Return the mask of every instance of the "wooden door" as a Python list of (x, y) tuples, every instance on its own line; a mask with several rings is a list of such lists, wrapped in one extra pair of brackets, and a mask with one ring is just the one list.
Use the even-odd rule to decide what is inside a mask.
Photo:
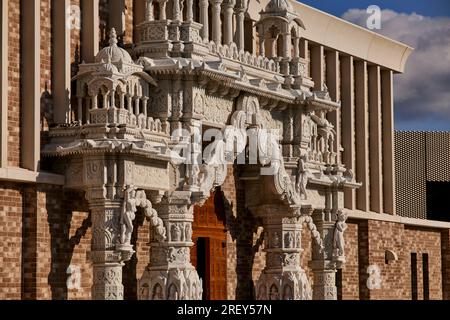
[(193, 238), (194, 246), (191, 250), (191, 259), (192, 263), (196, 268), (200, 276), (203, 280), (203, 287), (204, 291), (203, 298), (206, 300), (226, 300), (227, 296), (226, 287), (227, 287), (226, 270), (226, 263), (227, 259), (226, 248), (226, 236), (225, 215), (221, 191), (217, 190), (202, 207), (195, 207), (194, 211)]

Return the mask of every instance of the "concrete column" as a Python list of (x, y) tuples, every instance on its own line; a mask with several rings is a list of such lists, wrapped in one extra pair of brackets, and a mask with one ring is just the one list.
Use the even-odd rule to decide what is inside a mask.
[[(339, 53), (336, 51), (326, 51), (326, 62), (327, 66), (326, 71), (326, 81), (330, 96), (333, 101), (340, 101), (339, 80), (340, 82), (339, 61)], [(335, 111), (328, 114), (328, 119), (335, 128), (336, 136), (334, 142), (334, 149), (337, 153), (337, 162), (340, 163), (341, 151), (340, 153), (341, 143), (341, 110), (339, 109)]]
[(209, 2), (208, 0), (200, 0), (199, 7), (200, 5), (200, 22), (203, 26), (202, 31), (202, 37), (204, 42), (209, 42), (209, 16), (208, 12)]
[(393, 72), (389, 70), (384, 70), (381, 72), (382, 94), (382, 105), (383, 141), (383, 184), (384, 206), (384, 212), (389, 214), (396, 215), (395, 204), (395, 176), (394, 153), (394, 114), (393, 85)]
[(233, 41), (233, 15), (234, 3), (232, 2), (225, 2), (224, 5), (224, 44), (226, 45), (230, 45)]
[(221, 18), (221, 8), (222, 0), (213, 0), (211, 1), (212, 9), (212, 40), (217, 44), (222, 44), (222, 39)]
[(323, 91), (324, 87), (323, 85), (325, 81), (324, 76), (324, 58), (323, 60), (324, 54), (324, 47), (320, 45), (314, 45), (311, 49), (311, 76), (314, 82), (314, 91)]
[(82, 23), (81, 36), (82, 40), (81, 51), (82, 61), (85, 61), (87, 63), (91, 63), (95, 61), (95, 57), (99, 50), (99, 44), (100, 40), (99, 35), (99, 0), (82, 0)]
[(370, 210), (376, 212), (383, 213), (383, 164), (382, 139), (381, 88), (381, 81), (380, 66), (369, 66), (369, 126), (370, 130), (369, 135), (370, 170)]
[[(355, 174), (355, 139), (354, 135), (355, 129), (354, 91), (354, 75), (353, 56), (342, 56), (341, 61), (341, 82), (342, 118), (342, 142), (344, 150), (343, 155), (343, 162), (348, 170), (350, 170)], [(355, 190), (351, 189), (346, 189), (344, 193), (344, 207), (351, 210), (355, 209)]]
[(22, 122), (21, 153), (21, 160), (23, 168), (33, 171), (38, 171), (39, 167), (40, 155), (40, 95), (41, 91), (40, 44), (41, 43), (40, 30), (41, 25), (40, 20), (40, 0), (27, 1), (27, 5), (21, 5), (23, 21), (27, 21), (22, 26), (22, 36), (23, 42), (22, 61), (23, 68), (22, 79)]
[(8, 53), (9, 49), (8, 40), (8, 1), (2, 1), (0, 5), (0, 15), (1, 19), (0, 26), (0, 39), (1, 43), (0, 52), (0, 168), (8, 165), (8, 89), (9, 84), (8, 79)]
[(52, 63), (53, 81), (53, 88), (52, 93), (54, 100), (54, 119), (55, 123), (70, 123), (71, 105), (70, 106), (71, 89), (71, 66), (70, 43), (70, 30), (67, 25), (67, 10), (70, 6), (70, 0), (52, 0), (53, 18), (53, 27), (54, 31), (53, 35), (54, 47)]
[[(245, 19), (245, 13), (244, 9), (239, 8), (236, 12), (236, 36), (237, 46), (239, 50), (244, 50), (245, 46), (245, 29), (244, 25)], [(264, 38), (261, 43), (261, 39), (260, 41), (260, 55), (264, 55), (265, 54), (261, 54), (261, 50), (264, 50)]]
[(126, 31), (125, 12), (125, 0), (108, 0), (109, 8), (109, 22), (108, 29), (115, 28), (119, 39), (122, 41)]
[(355, 61), (355, 104), (356, 132), (355, 136), (356, 142), (356, 180), (364, 184), (356, 191), (357, 197), (357, 209), (364, 211), (370, 211), (369, 198), (369, 142), (368, 129), (369, 125), (368, 118), (368, 82), (367, 63), (364, 61)]

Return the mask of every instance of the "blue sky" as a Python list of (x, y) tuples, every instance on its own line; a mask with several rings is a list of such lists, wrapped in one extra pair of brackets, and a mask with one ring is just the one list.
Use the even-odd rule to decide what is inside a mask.
[(432, 17), (441, 16), (450, 16), (450, 0), (386, 0), (382, 1), (376, 0), (301, 0), (300, 2), (311, 6), (334, 15), (341, 16), (350, 8), (364, 9), (371, 5), (377, 5), (382, 9), (390, 9), (398, 12), (407, 13), (411, 13), (415, 12), (419, 14)]
[(382, 25), (381, 30), (373, 30), (386, 36), (409, 45), (415, 49), (408, 61), (404, 74), (395, 76), (395, 130), (450, 131), (450, 0), (355, 0), (299, 0), (301, 2), (364, 27), (366, 27), (368, 15), (366, 10), (369, 5), (378, 5), (382, 11)]

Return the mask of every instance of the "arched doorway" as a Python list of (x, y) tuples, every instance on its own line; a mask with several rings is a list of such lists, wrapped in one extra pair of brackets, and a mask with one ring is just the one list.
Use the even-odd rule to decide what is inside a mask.
[(195, 206), (194, 211), (193, 236), (194, 247), (191, 250), (191, 260), (199, 275), (203, 282), (203, 300), (227, 300), (227, 269), (226, 230), (225, 213), (222, 195), (220, 188), (216, 190), (202, 207)]

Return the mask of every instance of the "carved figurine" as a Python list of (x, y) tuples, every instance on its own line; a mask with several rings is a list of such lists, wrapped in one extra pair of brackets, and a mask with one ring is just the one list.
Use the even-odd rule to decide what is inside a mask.
[(289, 232), (285, 234), (285, 248), (293, 248), (294, 244), (294, 237), (292, 233), (293, 232)]
[(162, 292), (162, 288), (160, 284), (156, 284), (153, 290), (152, 299), (153, 300), (163, 300)]
[(262, 285), (259, 290), (258, 300), (267, 300), (267, 289), (265, 285)]
[(190, 223), (188, 223), (185, 227), (185, 241), (192, 241), (192, 227)]
[(308, 174), (306, 167), (304, 158), (300, 158), (298, 162), (297, 174), (296, 181), (296, 189), (297, 193), (301, 196), (304, 196), (304, 199), (307, 200), (307, 193), (306, 188), (308, 181), (307, 172)]
[(181, 231), (179, 226), (177, 225), (179, 224), (173, 224), (171, 228), (171, 241), (177, 242), (181, 240)]
[(120, 219), (121, 230), (120, 241), (121, 245), (131, 245), (131, 237), (133, 230), (133, 222), (135, 218), (135, 214), (137, 210), (136, 201), (136, 189), (132, 186), (128, 186), (125, 192), (125, 196), (122, 208)]
[(279, 300), (279, 296), (278, 287), (277, 289), (276, 285), (272, 285), (270, 291), (270, 300)]
[(279, 237), (277, 232), (276, 231), (273, 235), (272, 244), (273, 244), (273, 248), (279, 248)]
[(293, 300), (293, 294), (291, 286), (287, 285), (284, 288), (283, 296), (283, 300)]
[(336, 222), (334, 234), (334, 239), (333, 244), (334, 252), (335, 256), (339, 257), (343, 257), (345, 256), (345, 252), (344, 233), (347, 228), (347, 226), (346, 222), (347, 216), (341, 212), (338, 215), (338, 221)]
[(168, 300), (178, 300), (178, 294), (176, 286), (173, 283), (169, 288)]

